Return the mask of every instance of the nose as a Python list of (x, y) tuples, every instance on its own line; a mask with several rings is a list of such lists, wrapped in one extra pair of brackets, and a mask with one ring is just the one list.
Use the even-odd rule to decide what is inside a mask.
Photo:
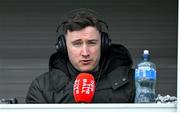
[(82, 56), (87, 57), (89, 56), (89, 49), (87, 45), (85, 43), (82, 47), (82, 51), (81, 52)]

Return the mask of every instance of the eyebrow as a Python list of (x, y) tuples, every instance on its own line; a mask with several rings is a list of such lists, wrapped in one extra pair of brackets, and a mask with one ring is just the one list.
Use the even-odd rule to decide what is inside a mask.
[[(90, 42), (88, 41), (92, 42), (95, 42), (99, 40), (97, 39), (91, 39), (86, 41)], [(81, 39), (77, 39), (77, 40), (72, 41), (72, 43), (83, 41)]]
[(78, 42), (82, 40), (80, 39), (76, 39), (78, 40), (74, 40), (71, 42)]
[(97, 42), (99, 40), (95, 39), (91, 39), (93, 40), (88, 40), (88, 42)]

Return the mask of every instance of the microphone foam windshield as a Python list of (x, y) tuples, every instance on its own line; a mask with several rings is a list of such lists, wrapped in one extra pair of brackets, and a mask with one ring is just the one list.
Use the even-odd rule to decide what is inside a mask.
[(86, 73), (80, 73), (77, 77), (74, 83), (73, 93), (74, 95), (75, 102), (80, 103), (90, 103), (92, 100), (94, 95), (95, 89), (95, 80), (92, 74)]

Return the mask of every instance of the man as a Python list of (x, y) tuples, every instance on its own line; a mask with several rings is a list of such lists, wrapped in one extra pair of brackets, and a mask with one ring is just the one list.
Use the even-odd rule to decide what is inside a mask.
[(103, 32), (103, 25), (108, 26), (105, 22), (98, 18), (98, 16), (92, 11), (88, 9), (82, 9), (70, 12), (60, 24), (57, 29), (58, 32), (61, 28), (63, 33), (59, 35), (57, 44), (56, 45), (58, 51), (50, 57), (49, 66), (49, 71), (36, 78), (32, 83), (27, 94), (26, 101), (28, 103), (75, 103), (73, 95), (73, 85), (77, 75), (82, 72), (90, 73), (94, 76), (96, 83), (96, 88), (92, 103), (129, 103), (134, 102), (135, 87), (134, 80), (134, 70), (131, 68), (132, 64), (132, 60), (128, 51), (124, 46), (115, 44), (111, 44), (111, 40), (108, 36), (108, 33)]

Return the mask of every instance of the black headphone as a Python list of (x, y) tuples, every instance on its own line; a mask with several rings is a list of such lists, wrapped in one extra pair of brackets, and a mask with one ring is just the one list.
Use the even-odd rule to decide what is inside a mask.
[[(65, 56), (68, 57), (67, 46), (66, 47), (66, 42), (64, 34), (60, 34), (58, 33), (60, 28), (64, 25), (65, 22), (60, 22), (62, 23), (58, 25), (56, 31), (59, 35), (58, 34), (58, 39), (56, 44), (55, 45), (57, 52), (59, 52)], [(108, 33), (104, 32), (101, 32), (101, 55), (103, 55), (107, 54), (111, 45), (111, 39), (109, 37)], [(76, 13), (80, 11), (85, 11), (86, 13), (90, 13), (94, 15), (95, 14), (93, 10), (89, 9), (85, 9), (83, 8), (84, 9), (79, 9), (71, 11), (70, 14), (72, 14)], [(108, 30), (108, 24), (107, 26), (106, 22), (103, 21), (98, 19), (98, 22), (104, 24), (107, 30)]]

